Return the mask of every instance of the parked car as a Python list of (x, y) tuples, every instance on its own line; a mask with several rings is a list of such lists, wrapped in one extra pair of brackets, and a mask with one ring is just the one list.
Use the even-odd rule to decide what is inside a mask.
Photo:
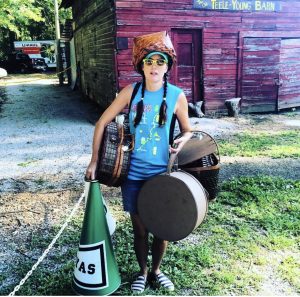
[(9, 54), (6, 61), (2, 61), (0, 64), (3, 68), (7, 69), (8, 72), (15, 72), (24, 73), (38, 71), (46, 71), (47, 69), (47, 65), (44, 60), (43, 58), (30, 58), (28, 54), (17, 52), (18, 53)]
[(1, 68), (0, 69), (0, 78), (7, 76), (7, 71), (5, 69)]

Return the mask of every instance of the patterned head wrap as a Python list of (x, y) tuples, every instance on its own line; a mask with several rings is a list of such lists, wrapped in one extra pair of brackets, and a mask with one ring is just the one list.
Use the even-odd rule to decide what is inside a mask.
[(172, 66), (176, 61), (176, 53), (170, 38), (166, 31), (159, 32), (140, 36), (134, 38), (133, 51), (133, 64), (136, 71), (142, 74), (142, 61), (145, 56), (152, 52), (161, 52), (168, 55), (168, 70), (170, 70)]

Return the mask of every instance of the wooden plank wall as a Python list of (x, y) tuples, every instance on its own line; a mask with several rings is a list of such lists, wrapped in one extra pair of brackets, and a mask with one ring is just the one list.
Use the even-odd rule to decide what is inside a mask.
[(225, 111), (224, 100), (237, 96), (239, 83), (238, 68), (241, 57), (238, 56), (239, 38), (239, 31), (293, 31), (300, 30), (300, 0), (281, 0), (282, 8), (280, 12), (258, 12), (202, 11), (193, 9), (191, 0), (116, 0), (116, 7), (117, 37), (127, 37), (129, 42), (129, 48), (117, 52), (117, 65), (119, 86), (120, 88), (140, 78), (133, 69), (131, 61), (132, 55), (132, 41), (134, 36), (165, 30), (169, 31), (173, 28), (192, 29), (203, 29), (203, 42), (202, 46), (203, 52), (204, 96), (206, 112), (217, 111)]
[(93, 100), (99, 103), (102, 108), (106, 108), (115, 97), (116, 87), (115, 62), (115, 17), (114, 10), (111, 3), (107, 1), (79, 0), (81, 1), (74, 1), (73, 8), (73, 16), (75, 23), (74, 35), (76, 54), (76, 61), (80, 63), (81, 83), (81, 89), (84, 95)]
[(281, 40), (281, 49), (280, 64), (279, 87), (278, 102), (279, 100), (278, 108), (282, 109), (300, 106), (300, 38), (293, 39), (285, 39)]
[(280, 48), (280, 38), (255, 38), (244, 38), (243, 51), (242, 93), (243, 95), (242, 108), (242, 112), (263, 112), (276, 111), (277, 107), (276, 103), (278, 86), (276, 86), (275, 81), (279, 76)]

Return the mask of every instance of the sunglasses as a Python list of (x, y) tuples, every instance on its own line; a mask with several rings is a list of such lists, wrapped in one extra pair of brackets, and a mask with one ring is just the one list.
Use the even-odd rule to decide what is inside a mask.
[(162, 65), (167, 64), (167, 61), (163, 59), (159, 59), (155, 60), (148, 58), (147, 58), (143, 59), (143, 61), (144, 65), (151, 66), (154, 64), (155, 65), (160, 66), (164, 66)]

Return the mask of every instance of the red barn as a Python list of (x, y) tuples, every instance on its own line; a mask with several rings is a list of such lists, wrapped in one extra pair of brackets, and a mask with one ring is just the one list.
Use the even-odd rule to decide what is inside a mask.
[(242, 112), (272, 112), (287, 108), (300, 106), (300, 0), (294, 0), (247, 0), (96, 0), (62, 0), (62, 7), (72, 7), (75, 48), (77, 65), (79, 70), (81, 88), (85, 95), (97, 101), (103, 108), (109, 104), (119, 90), (129, 83), (137, 81), (141, 78), (133, 69), (131, 60), (133, 37), (167, 29), (177, 52), (178, 61), (171, 74), (171, 82), (183, 88), (190, 102), (203, 101), (204, 113), (223, 112), (227, 109), (224, 103), (226, 99), (241, 97)]

